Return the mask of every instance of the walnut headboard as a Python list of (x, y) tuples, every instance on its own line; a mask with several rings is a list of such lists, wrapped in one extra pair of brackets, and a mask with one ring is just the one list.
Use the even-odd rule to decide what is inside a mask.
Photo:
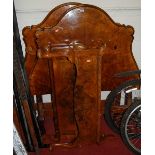
[[(45, 57), (48, 56), (49, 51), (51, 52), (56, 48), (64, 49), (64, 52), (73, 46), (77, 45), (84, 49), (96, 49), (103, 48), (102, 65), (102, 76), (101, 81), (102, 90), (111, 90), (119, 84), (124, 81), (130, 79), (128, 78), (118, 78), (114, 77), (115, 74), (120, 72), (132, 70), (137, 70), (138, 68), (132, 52), (132, 44), (134, 31), (133, 27), (129, 26), (122, 25), (114, 22), (108, 14), (103, 10), (95, 6), (86, 4), (74, 3), (66, 3), (53, 9), (40, 24), (29, 27), (25, 27), (23, 30), (23, 34), (26, 47), (26, 52), (25, 65), (29, 80), (30, 84), (31, 94), (46, 94), (51, 92), (50, 87), (49, 73), (48, 68), (48, 64), (46, 59), (39, 59), (40, 55), (39, 51), (41, 50)], [(137, 78), (137, 75), (130, 77), (131, 78)]]

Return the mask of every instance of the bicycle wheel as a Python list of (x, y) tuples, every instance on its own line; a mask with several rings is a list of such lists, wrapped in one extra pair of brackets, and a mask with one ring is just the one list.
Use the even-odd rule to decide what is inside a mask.
[(112, 91), (110, 93), (107, 98), (105, 102), (105, 109), (104, 113), (105, 119), (108, 125), (114, 132), (119, 133), (120, 133), (120, 125), (123, 113), (125, 112), (127, 108), (131, 105), (133, 98), (141, 96), (140, 95), (140, 85), (141, 81), (140, 79), (136, 79), (134, 80), (130, 80), (125, 82)]
[(134, 153), (139, 154), (141, 153), (141, 102), (140, 98), (139, 100), (136, 99), (131, 106), (127, 109), (122, 118), (120, 129), (121, 133), (121, 136), (123, 141), (129, 149), (133, 151)]

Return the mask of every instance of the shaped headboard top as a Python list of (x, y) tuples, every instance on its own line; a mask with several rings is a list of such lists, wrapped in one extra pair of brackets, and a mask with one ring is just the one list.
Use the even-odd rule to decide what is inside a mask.
[(105, 11), (95, 6), (86, 4), (82, 5), (83, 4), (75, 6), (74, 6), (69, 9), (63, 13), (54, 25), (47, 27), (48, 26), (38, 29), (37, 28), (36, 34), (37, 42), (40, 49), (41, 47), (43, 51), (47, 49), (50, 45), (51, 47), (62, 46), (70, 46), (74, 44), (81, 44), (87, 48), (87, 49), (105, 47), (105, 52), (111, 52), (109, 51), (120, 52), (126, 52), (131, 50), (131, 46), (133, 38), (134, 29), (130, 26), (121, 25), (114, 22)]

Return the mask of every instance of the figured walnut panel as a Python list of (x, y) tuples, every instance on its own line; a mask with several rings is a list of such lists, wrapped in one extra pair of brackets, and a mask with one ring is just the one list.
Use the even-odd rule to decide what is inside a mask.
[(100, 111), (101, 103), (101, 99), (100, 101), (101, 95), (101, 57), (100, 53), (101, 54), (99, 50), (89, 49), (91, 50), (76, 50), (74, 55), (75, 59), (75, 63), (77, 72), (76, 74), (75, 93), (74, 103), (75, 111), (75, 115), (78, 126), (79, 134), (79, 141), (81, 142), (83, 141), (88, 143), (92, 142), (95, 143), (100, 141), (100, 135), (101, 137), (100, 129), (101, 109)]
[(53, 92), (53, 110), (55, 122), (55, 129), (58, 130), (56, 137), (59, 137), (59, 140), (62, 141), (67, 135), (67, 140), (64, 142), (69, 142), (74, 138), (76, 137), (77, 131), (74, 113), (74, 97), (75, 71), (74, 65), (65, 57), (54, 57), (51, 59), (49, 59), (50, 67), (50, 72), (51, 70), (50, 76), (53, 81), (52, 80)]
[[(44, 45), (43, 50), (46, 51), (48, 50), (49, 46), (57, 46), (57, 44), (62, 45), (60, 46), (75, 44), (84, 44), (88, 49), (95, 48), (104, 47), (104, 54), (102, 62), (102, 90), (111, 90), (122, 82), (130, 79), (128, 78), (120, 78), (122, 79), (113, 78), (113, 75), (120, 72), (131, 70), (137, 70), (138, 68), (132, 53), (132, 45), (134, 30), (131, 26), (127, 26), (118, 24), (113, 21), (104, 11), (97, 7), (90, 5), (81, 5), (78, 3), (74, 3), (69, 5), (67, 4), (58, 6), (50, 12), (48, 16), (44, 19), (42, 23), (35, 26), (30, 27), (26, 27), (23, 31), (24, 38), (26, 46), (26, 59), (25, 64), (28, 76), (32, 76), (32, 74), (40, 75), (42, 77), (46, 77), (46, 82), (43, 84), (46, 91), (43, 88), (37, 81), (40, 81), (36, 75), (33, 81), (29, 80), (32, 86), (31, 89), (32, 94), (40, 93), (44, 94), (50, 91), (48, 86), (49, 84), (49, 78), (47, 70), (48, 67), (46, 61), (48, 60), (42, 60), (45, 62), (40, 65), (37, 63), (35, 64), (36, 61), (40, 61), (40, 59), (37, 59), (36, 53), (38, 48), (36, 44), (36, 39), (35, 32), (38, 36), (41, 30), (45, 33), (42, 41)], [(36, 71), (35, 67), (38, 65), (40, 69)], [(137, 78), (137, 76), (132, 76), (131, 78)], [(46, 71), (40, 71), (45, 70)]]
[[(53, 112), (55, 123), (54, 121), (56, 131), (55, 132), (59, 142), (62, 143), (64, 135), (66, 135), (68, 144), (71, 141), (80, 143), (82, 142), (91, 143), (95, 143), (100, 141), (100, 137), (101, 135), (100, 131), (101, 103), (101, 67), (102, 55), (103, 49), (91, 49), (87, 50), (75, 45), (74, 49), (56, 49), (48, 54), (43, 51), (39, 49), (40, 54), (40, 58), (46, 58), (50, 63), (50, 67), (53, 90)], [(40, 43), (39, 38), (38, 39), (38, 43)]]
[[(57, 21), (62, 15), (66, 10), (76, 5), (80, 5), (80, 3), (77, 3), (71, 2), (69, 3), (65, 3), (56, 7), (52, 10), (49, 13), (45, 18), (40, 24), (31, 26), (27, 26), (24, 28), (22, 33), (23, 33), (24, 40), (26, 47), (26, 53), (25, 62), (25, 66), (29, 81), (31, 94), (36, 95), (34, 94), (40, 95), (49, 93), (51, 91), (49, 87), (50, 83), (49, 72), (48, 68), (49, 68), (47, 61), (48, 60), (41, 60), (37, 58), (37, 47), (35, 34), (37, 30), (41, 28), (54, 26), (57, 22)], [(47, 77), (43, 79), (41, 79), (39, 78), (42, 77)], [(46, 79), (46, 83), (45, 81)]]
[[(58, 21), (55, 27), (43, 28), (36, 32), (36, 37), (42, 38), (39, 44), (39, 48), (45, 52), (43, 53), (50, 53), (47, 51), (53, 50), (58, 46), (63, 46), (70, 47), (76, 44), (81, 44), (87, 49), (97, 49), (102, 47), (104, 50), (102, 62), (102, 90), (109, 90), (113, 89), (122, 82), (130, 79), (128, 78), (120, 78), (122, 79), (113, 78), (114, 74), (125, 71), (132, 70), (137, 70), (138, 68), (132, 53), (131, 46), (132, 46), (133, 36), (134, 31), (132, 27), (123, 25), (117, 24), (102, 10), (94, 6), (88, 5), (82, 5), (73, 7), (66, 11), (62, 17)], [(139, 76), (132, 76), (131, 78), (136, 78)]]

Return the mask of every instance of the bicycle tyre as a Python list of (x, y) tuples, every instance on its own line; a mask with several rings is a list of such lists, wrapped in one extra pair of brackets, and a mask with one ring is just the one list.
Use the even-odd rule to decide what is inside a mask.
[[(122, 90), (128, 87), (138, 85), (140, 86), (141, 80), (142, 79), (133, 79), (135, 80), (130, 80), (123, 83), (119, 86), (110, 92), (110, 93), (107, 97), (105, 102), (105, 106), (104, 113), (105, 120), (108, 125), (115, 133), (120, 134), (120, 123), (118, 126), (115, 122), (114, 118), (112, 118), (111, 110), (113, 105), (113, 103), (115, 99), (117, 96), (121, 91)], [(120, 118), (120, 122), (121, 124), (121, 120)], [(120, 117), (122, 117), (121, 115)]]
[[(140, 112), (141, 105), (141, 101), (137, 101), (135, 102), (127, 109), (122, 118), (121, 124), (120, 127), (121, 136), (123, 141), (128, 148), (136, 154), (141, 154), (141, 139), (140, 142), (138, 140), (142, 138), (137, 139), (139, 138), (136, 137), (141, 137), (141, 125), (142, 124), (138, 125), (139, 122), (140, 124), (139, 118), (138, 120), (138, 124), (136, 121), (137, 120), (133, 117), (134, 112), (136, 112), (136, 110)], [(139, 147), (140, 145), (140, 148), (136, 147), (136, 145), (135, 145), (131, 142), (129, 138), (130, 138), (131, 138), (131, 140), (135, 139), (138, 144)], [(133, 127), (131, 124), (127, 124), (132, 122), (129, 121), (135, 122), (136, 124), (136, 126), (134, 123)], [(129, 137), (127, 130), (133, 133), (129, 133), (132, 136), (130, 137)], [(137, 130), (140, 131), (140, 133), (134, 133), (134, 131), (137, 132)], [(130, 131), (130, 127), (132, 130)], [(135, 129), (134, 126), (134, 124), (135, 125)], [(129, 128), (127, 128), (128, 126)], [(131, 119), (132, 118), (132, 121)]]

